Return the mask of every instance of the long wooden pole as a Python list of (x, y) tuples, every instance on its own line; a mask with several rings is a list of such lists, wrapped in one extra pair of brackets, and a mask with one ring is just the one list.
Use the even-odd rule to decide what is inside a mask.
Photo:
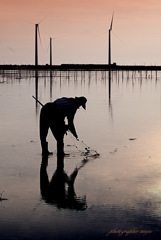
[(35, 24), (35, 66), (39, 65), (38, 64), (38, 24)]
[(52, 65), (52, 38), (50, 36), (50, 65)]
[(36, 101), (37, 102), (42, 106), (44, 106), (38, 99), (33, 96), (32, 96)]

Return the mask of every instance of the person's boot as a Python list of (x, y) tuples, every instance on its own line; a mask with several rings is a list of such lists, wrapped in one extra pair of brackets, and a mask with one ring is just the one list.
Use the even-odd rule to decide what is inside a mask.
[(48, 142), (44, 142), (46, 143), (42, 143), (42, 156), (48, 156), (53, 154), (53, 153), (48, 151)]

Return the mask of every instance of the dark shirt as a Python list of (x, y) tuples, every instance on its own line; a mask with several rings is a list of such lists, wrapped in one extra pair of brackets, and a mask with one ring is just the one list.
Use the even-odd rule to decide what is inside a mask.
[(66, 116), (68, 120), (68, 125), (69, 129), (77, 139), (77, 134), (75, 129), (73, 121), (74, 119), (75, 114), (78, 108), (77, 106), (74, 98), (70, 98), (64, 97), (62, 98), (60, 98), (54, 101), (54, 104), (56, 104), (57, 111), (60, 117), (61, 116), (62, 116), (63, 120)]
[(75, 105), (75, 100), (76, 99), (72, 98), (62, 97), (64, 98), (60, 98), (54, 101), (55, 104), (56, 102), (57, 110), (59, 113), (60, 114), (64, 116), (64, 118), (67, 117), (68, 119), (68, 120), (72, 118), (73, 119), (75, 114), (77, 110), (76, 103)]

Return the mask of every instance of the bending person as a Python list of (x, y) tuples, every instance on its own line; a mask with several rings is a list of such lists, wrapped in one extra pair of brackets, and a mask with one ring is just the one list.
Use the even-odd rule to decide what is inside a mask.
[[(57, 142), (57, 154), (64, 155), (64, 135), (68, 129), (69, 129), (74, 136), (78, 141), (78, 137), (74, 124), (74, 117), (77, 110), (81, 105), (85, 110), (86, 108), (86, 104), (87, 100), (85, 97), (81, 97), (69, 98), (64, 97), (58, 99), (53, 102), (45, 104), (42, 108), (41, 110), (40, 117), (40, 136), (42, 151), (42, 155), (44, 156), (52, 154), (48, 150), (48, 144), (46, 140), (48, 132), (49, 127), (50, 128)], [(65, 117), (67, 117), (68, 123), (68, 125), (65, 125)]]

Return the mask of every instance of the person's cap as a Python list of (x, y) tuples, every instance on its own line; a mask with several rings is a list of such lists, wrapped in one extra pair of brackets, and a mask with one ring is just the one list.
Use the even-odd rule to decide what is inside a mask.
[(76, 99), (79, 105), (83, 107), (85, 109), (86, 109), (86, 105), (87, 99), (86, 98), (82, 96), (83, 97), (76, 97)]

